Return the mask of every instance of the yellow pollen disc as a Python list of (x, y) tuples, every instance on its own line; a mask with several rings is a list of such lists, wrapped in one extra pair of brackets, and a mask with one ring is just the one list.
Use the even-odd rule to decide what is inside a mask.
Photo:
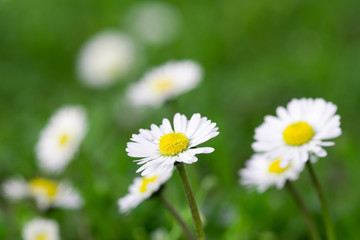
[(168, 78), (163, 78), (158, 80), (154, 83), (154, 87), (156, 91), (162, 93), (166, 91), (174, 85), (172, 81)]
[(57, 183), (54, 182), (46, 179), (41, 178), (37, 178), (30, 181), (30, 189), (33, 194), (35, 194), (40, 193), (45, 195), (49, 198), (53, 198), (57, 193), (58, 186)]
[(189, 139), (182, 133), (170, 133), (161, 137), (159, 141), (159, 149), (162, 154), (166, 156), (175, 156), (182, 152), (186, 150), (189, 144)]
[(41, 233), (37, 235), (36, 234), (35, 240), (46, 240), (49, 238), (46, 236), (49, 236), (45, 233)]
[(68, 143), (70, 138), (69, 134), (63, 133), (65, 134), (62, 134), (59, 140), (59, 145), (63, 147), (64, 146)]
[(314, 130), (313, 129), (309, 124), (305, 122), (300, 121), (295, 123), (291, 124), (284, 130), (283, 134), (283, 138), (284, 140), (287, 144), (296, 146), (301, 145), (310, 141), (312, 138), (314, 134)]
[(287, 164), (289, 165), (284, 168), (281, 168), (280, 165), (281, 158), (278, 158), (274, 160), (273, 161), (270, 165), (268, 171), (269, 169), (269, 172), (273, 173), (280, 174), (285, 171), (289, 168), (291, 164)]
[(149, 183), (154, 182), (157, 178), (157, 176), (155, 176), (151, 178), (147, 178), (143, 177), (142, 180), (142, 184), (140, 188), (140, 192), (144, 193), (145, 192), (147, 191), (147, 186)]

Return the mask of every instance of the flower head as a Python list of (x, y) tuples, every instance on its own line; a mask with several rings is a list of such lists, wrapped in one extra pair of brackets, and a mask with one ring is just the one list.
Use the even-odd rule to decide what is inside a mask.
[(252, 146), (255, 151), (265, 153), (271, 158), (278, 156), (283, 156), (280, 164), (281, 168), (287, 166), (291, 160), (306, 162), (309, 158), (310, 153), (320, 157), (325, 157), (328, 153), (322, 148), (325, 146), (331, 146), (335, 144), (326, 140), (341, 136), (340, 121), (340, 116), (335, 114), (337, 108), (332, 102), (326, 102), (322, 99), (304, 99), (293, 99), (287, 106), (287, 108), (277, 107), (277, 117), (271, 116), (266, 116), (264, 123), (255, 130), (255, 142)]
[(43, 178), (34, 178), (27, 182), (21, 178), (14, 178), (6, 181), (3, 185), (3, 192), (4, 196), (12, 200), (20, 200), (29, 197), (35, 200), (37, 207), (41, 210), (45, 210), (51, 207), (58, 208), (76, 209), (82, 206), (83, 201), (79, 194), (69, 185), (63, 182), (58, 182), (51, 180)]
[(45, 129), (41, 132), (40, 137), (36, 146), (36, 151), (39, 167), (46, 172), (57, 173), (62, 171), (72, 159), (84, 137), (87, 131), (87, 124), (85, 111), (80, 107), (72, 106), (68, 106), (60, 109), (53, 115)]
[(128, 26), (129, 30), (133, 32), (138, 38), (144, 42), (151, 45), (164, 45), (171, 42), (178, 36), (179, 30), (181, 23), (179, 14), (176, 8), (174, 8), (171, 4), (163, 2), (150, 2), (140, 2), (134, 5), (129, 11), (126, 15), (125, 20)]
[(150, 130), (140, 129), (140, 134), (133, 134), (131, 139), (132, 141), (127, 144), (126, 152), (127, 150), (129, 157), (142, 158), (137, 160), (138, 164), (143, 164), (136, 172), (142, 172), (143, 177), (158, 171), (169, 171), (173, 170), (175, 162), (181, 162), (189, 164), (196, 162), (197, 160), (196, 154), (205, 153), (210, 153), (214, 151), (214, 149), (210, 147), (195, 147), (220, 134), (216, 125), (205, 117), (201, 117), (200, 114), (194, 114), (189, 121), (186, 116), (178, 113), (174, 117), (174, 130), (172, 127), (168, 119), (163, 119), (162, 123), (159, 127), (152, 123)]
[(26, 240), (58, 240), (60, 239), (59, 234), (59, 227), (56, 221), (45, 219), (40, 218), (36, 218), (32, 220), (28, 222), (27, 222), (23, 229), (22, 234), (23, 239)]
[(251, 187), (256, 187), (259, 192), (264, 192), (268, 188), (274, 185), (280, 190), (288, 180), (296, 180), (304, 167), (304, 162), (298, 161), (290, 161), (288, 165), (284, 167), (280, 166), (281, 157), (270, 159), (264, 154), (254, 154), (251, 158), (246, 164), (246, 168), (239, 170), (240, 183), (246, 186)]
[(124, 34), (114, 31), (105, 31), (90, 39), (81, 50), (78, 60), (78, 72), (83, 83), (91, 87), (106, 87), (113, 84), (118, 79), (127, 74), (132, 67), (135, 61), (135, 45), (131, 39), (131, 38)]
[(148, 72), (139, 82), (134, 84), (129, 88), (127, 97), (130, 103), (134, 106), (160, 106), (167, 100), (173, 99), (179, 95), (192, 89), (201, 81), (202, 75), (202, 70), (199, 64), (192, 61), (178, 61), (176, 62), (169, 62)]
[(129, 188), (129, 192), (125, 197), (118, 199), (118, 203), (121, 213), (129, 212), (132, 209), (136, 207), (147, 198), (151, 197), (152, 194), (159, 190), (162, 185), (171, 177), (173, 171), (160, 172), (144, 177), (139, 177), (135, 178), (133, 184)]

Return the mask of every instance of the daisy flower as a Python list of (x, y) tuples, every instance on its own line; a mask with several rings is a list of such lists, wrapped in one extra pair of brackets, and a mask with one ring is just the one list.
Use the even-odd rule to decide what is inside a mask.
[(325, 157), (328, 153), (322, 148), (325, 146), (331, 146), (335, 144), (326, 140), (341, 136), (340, 121), (340, 116), (336, 115), (337, 107), (332, 103), (319, 98), (315, 99), (303, 99), (293, 99), (287, 106), (287, 108), (282, 107), (278, 107), (276, 111), (277, 116), (266, 116), (264, 123), (255, 130), (255, 142), (252, 146), (256, 152), (264, 152), (272, 158), (283, 156), (279, 166), (284, 167), (288, 165), (290, 160), (306, 162), (311, 154), (318, 157)]
[(144, 177), (139, 177), (135, 178), (133, 184), (129, 188), (129, 193), (124, 197), (119, 199), (118, 202), (119, 208), (121, 213), (125, 213), (138, 206), (142, 202), (146, 199), (150, 197), (159, 190), (162, 185), (171, 177), (172, 171), (168, 172), (160, 172)]
[(72, 159), (84, 137), (87, 131), (87, 124), (85, 112), (83, 108), (75, 106), (68, 106), (60, 109), (53, 115), (48, 124), (42, 132), (36, 146), (36, 153), (39, 167), (46, 172), (54, 173), (58, 173), (62, 171)]
[(138, 164), (143, 164), (136, 172), (142, 172), (143, 176), (149, 175), (157, 171), (172, 171), (176, 162), (181, 162), (189, 164), (196, 162), (198, 160), (195, 154), (206, 153), (210, 153), (214, 151), (214, 149), (210, 147), (195, 147), (220, 134), (219, 133), (216, 124), (198, 114), (194, 114), (189, 121), (186, 116), (178, 113), (174, 115), (174, 128), (172, 128), (170, 121), (167, 119), (163, 119), (162, 123), (159, 127), (152, 123), (150, 130), (140, 129), (139, 134), (133, 134), (131, 140), (127, 145), (126, 151), (130, 157), (141, 158), (137, 160)]
[(28, 182), (23, 179), (18, 177), (18, 178), (9, 179), (2, 184), (3, 195), (8, 198), (12, 200), (21, 200), (25, 198), (30, 198), (34, 199), (37, 207), (41, 210), (46, 210), (52, 207), (55, 208), (59, 208), (74, 209), (79, 208), (83, 205), (83, 201), (79, 194), (69, 185), (63, 182), (56, 182), (48, 179), (42, 178), (36, 178), (32, 179)]
[(191, 90), (191, 89), (195, 88), (202, 78), (202, 69), (199, 64), (192, 61), (172, 61), (154, 69), (147, 73), (145, 75), (139, 82), (132, 85), (130, 87), (127, 94), (127, 98), (131, 105), (139, 107), (144, 106), (160, 106), (167, 100), (173, 99), (181, 94)]
[(279, 189), (283, 188), (287, 180), (295, 181), (299, 176), (304, 167), (304, 162), (298, 161), (290, 161), (288, 165), (284, 167), (280, 166), (281, 157), (270, 159), (264, 154), (254, 154), (251, 159), (247, 161), (245, 168), (239, 171), (240, 183), (248, 187), (253, 187), (257, 188), (259, 192), (264, 192), (268, 188), (274, 185)]
[(116, 80), (126, 75), (132, 67), (135, 61), (135, 45), (129, 36), (115, 31), (105, 31), (97, 35), (88, 41), (81, 50), (78, 59), (78, 73), (83, 83), (91, 87), (97, 88), (98, 87), (106, 87), (114, 84)]
[(128, 12), (125, 17), (125, 22), (131, 32), (141, 40), (145, 43), (150, 45), (159, 46), (167, 44), (174, 40), (178, 36), (181, 24), (180, 14), (175, 7), (168, 3), (162, 2), (142, 2), (134, 5)]
[(39, 218), (36, 218), (32, 220), (28, 222), (27, 222), (23, 229), (22, 234), (23, 239), (26, 240), (58, 240), (60, 239), (59, 234), (59, 228), (58, 223), (52, 220)]

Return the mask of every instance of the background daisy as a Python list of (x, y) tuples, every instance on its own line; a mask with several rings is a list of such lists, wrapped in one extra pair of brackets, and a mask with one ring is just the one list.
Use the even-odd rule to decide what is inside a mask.
[(152, 123), (150, 130), (140, 129), (140, 134), (133, 134), (131, 140), (127, 145), (126, 151), (130, 157), (141, 158), (135, 161), (139, 164), (144, 164), (136, 172), (142, 172), (143, 176), (152, 174), (157, 171), (172, 171), (176, 162), (181, 162), (189, 164), (196, 162), (198, 160), (195, 154), (206, 153), (210, 153), (214, 151), (214, 149), (210, 147), (195, 147), (218, 135), (219, 133), (215, 123), (212, 122), (205, 117), (201, 117), (198, 113), (193, 115), (189, 121), (184, 114), (177, 113), (174, 117), (174, 128), (172, 128), (169, 120), (165, 118), (159, 127)]
[(275, 186), (279, 189), (283, 188), (287, 180), (291, 180), (292, 181), (298, 179), (299, 175), (304, 168), (304, 162), (298, 161), (291, 161), (288, 165), (283, 168), (280, 165), (281, 157), (273, 159), (269, 159), (266, 155), (262, 154), (254, 154), (251, 159), (246, 162), (246, 168), (239, 170), (240, 183), (248, 187), (253, 187), (257, 188), (259, 192), (264, 192), (268, 187)]
[(32, 220), (28, 222), (27, 222), (23, 229), (22, 234), (23, 239), (26, 240), (58, 240), (60, 239), (59, 234), (59, 228), (58, 223), (52, 220), (39, 218), (36, 218)]
[(92, 87), (106, 87), (115, 83), (115, 81), (127, 74), (134, 65), (136, 52), (135, 45), (129, 36), (123, 33), (115, 31), (104, 31), (95, 36), (88, 41), (80, 51), (78, 59), (78, 74), (85, 85)]
[(43, 178), (34, 178), (27, 182), (21, 178), (14, 178), (8, 180), (4, 182), (2, 187), (4, 196), (12, 200), (20, 200), (26, 198), (30, 198), (34, 199), (37, 207), (41, 210), (46, 210), (50, 208), (56, 208), (75, 209), (79, 208), (83, 205), (83, 201), (81, 197), (70, 185), (65, 182), (58, 182), (51, 180)]
[(125, 197), (118, 199), (118, 203), (121, 213), (125, 213), (138, 206), (142, 202), (149, 197), (154, 193), (160, 189), (161, 185), (165, 183), (172, 175), (172, 171), (160, 172), (144, 177), (139, 177), (135, 178), (133, 184), (129, 186), (129, 192)]
[(137, 83), (131, 85), (127, 93), (127, 97), (130, 104), (134, 106), (160, 106), (167, 100), (172, 99), (183, 93), (187, 92), (196, 87), (198, 83), (202, 80), (202, 68), (197, 62), (189, 61), (175, 61), (169, 62), (150, 71)]
[(36, 152), (39, 168), (47, 172), (54, 173), (58, 173), (62, 171), (72, 159), (77, 151), (87, 131), (87, 121), (85, 112), (82, 107), (74, 106), (67, 106), (58, 110), (51, 118), (47, 126), (42, 131), (36, 146)]
[(319, 98), (315, 99), (303, 99), (294, 99), (286, 106), (288, 108), (278, 107), (276, 111), (278, 116), (266, 116), (263, 124), (255, 130), (255, 142), (252, 146), (256, 152), (265, 152), (271, 158), (278, 156), (283, 156), (280, 164), (283, 168), (292, 160), (306, 162), (309, 158), (309, 154), (314, 154), (319, 157), (325, 157), (328, 153), (322, 148), (325, 146), (331, 146), (335, 143), (326, 140), (341, 136), (340, 121), (340, 116), (335, 114), (337, 107), (332, 103)]
[(148, 2), (140, 2), (131, 7), (126, 14), (125, 19), (126, 24), (129, 30), (142, 41), (147, 44), (152, 45), (158, 46), (167, 44), (174, 40), (178, 36), (180, 29), (181, 22), (180, 19), (180, 15), (176, 8), (172, 5), (166, 2), (146, 1)]

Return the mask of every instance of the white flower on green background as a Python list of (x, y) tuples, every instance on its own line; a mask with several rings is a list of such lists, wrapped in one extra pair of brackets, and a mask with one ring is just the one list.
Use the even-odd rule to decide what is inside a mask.
[(139, 82), (130, 86), (128, 90), (127, 97), (131, 105), (139, 107), (144, 106), (160, 106), (167, 100), (173, 99), (182, 94), (195, 88), (202, 79), (202, 68), (197, 62), (189, 61), (172, 61), (149, 71)]
[(119, 199), (118, 202), (119, 208), (121, 213), (125, 213), (138, 206), (142, 202), (146, 199), (152, 196), (152, 194), (159, 190), (162, 185), (172, 176), (172, 171), (160, 172), (144, 177), (139, 177), (135, 178), (133, 184), (129, 186), (129, 193), (124, 197)]
[(332, 103), (319, 98), (315, 99), (303, 99), (293, 99), (287, 106), (287, 108), (282, 107), (278, 107), (276, 111), (277, 116), (266, 116), (264, 123), (255, 130), (255, 142), (252, 146), (256, 152), (265, 153), (271, 158), (275, 158), (278, 156), (283, 156), (279, 166), (286, 167), (291, 160), (306, 162), (309, 158), (311, 153), (318, 157), (325, 157), (328, 153), (322, 148), (325, 146), (332, 146), (335, 142), (326, 141), (341, 135), (340, 122), (340, 116), (336, 115), (337, 107)]
[(53, 220), (40, 218), (35, 218), (25, 224), (25, 225), (22, 232), (22, 236), (24, 240), (58, 240), (60, 239), (59, 234), (59, 228), (58, 223)]
[(286, 181), (293, 181), (298, 179), (299, 175), (302, 171), (304, 167), (304, 162), (300, 161), (290, 161), (287, 166), (283, 167), (280, 166), (281, 157), (270, 159), (264, 154), (254, 154), (251, 159), (246, 162), (246, 167), (239, 170), (240, 182), (243, 185), (252, 188), (256, 188), (259, 192), (263, 192), (271, 186), (276, 186), (279, 190), (285, 185)]
[(139, 2), (135, 4), (129, 10), (126, 14), (125, 18), (125, 22), (129, 30), (130, 31), (143, 42), (150, 45), (154, 45), (159, 46), (167, 44), (174, 40), (178, 36), (180, 31), (181, 21), (180, 15), (177, 9), (171, 4), (166, 2), (161, 2), (147, 1), (145, 2)]
[(196, 147), (199, 145), (218, 135), (219, 133), (215, 123), (212, 122), (199, 114), (194, 114), (189, 121), (186, 116), (178, 113), (174, 117), (174, 129), (171, 125), (170, 121), (165, 118), (159, 127), (152, 123), (150, 130), (140, 129), (139, 134), (133, 134), (131, 140), (127, 145), (126, 151), (130, 157), (141, 158), (135, 162), (142, 165), (136, 172), (142, 172), (143, 177), (158, 171), (172, 171), (176, 162), (182, 162), (188, 164), (194, 163), (198, 160), (195, 154), (210, 153), (214, 151), (214, 149), (210, 147)]
[(57, 182), (49, 179), (43, 178), (36, 178), (32, 179), (28, 182), (22, 178), (18, 177), (16, 178), (9, 179), (3, 183), (2, 187), (3, 195), (11, 200), (17, 201), (21, 200), (25, 198), (32, 198), (35, 202), (37, 207), (41, 210), (46, 210), (50, 208), (56, 208), (75, 209), (79, 208), (83, 205), (83, 201), (81, 197), (75, 189), (68, 184), (64, 182)]
[(74, 106), (67, 106), (58, 110), (51, 118), (48, 124), (41, 133), (36, 146), (36, 152), (39, 168), (50, 173), (59, 173), (64, 169), (73, 158), (85, 136), (87, 129), (87, 124), (86, 113), (82, 107)]
[(99, 33), (88, 41), (81, 50), (78, 59), (78, 74), (84, 84), (90, 87), (98, 88), (99, 87), (107, 87), (113, 84), (118, 80), (128, 74), (128, 73), (134, 65), (136, 52), (135, 45), (129, 36), (123, 33), (109, 30)]

